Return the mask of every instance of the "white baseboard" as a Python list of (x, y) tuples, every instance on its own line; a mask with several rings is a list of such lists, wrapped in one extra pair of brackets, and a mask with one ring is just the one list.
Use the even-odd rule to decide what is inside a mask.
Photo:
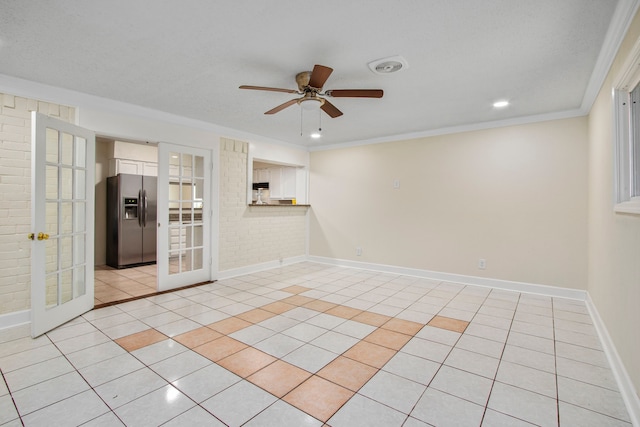
[(592, 319), (607, 358), (623, 398), (633, 426), (640, 427), (640, 399), (619, 355), (604, 323), (599, 314), (599, 313), (590, 296), (587, 294), (586, 305)]
[(30, 310), (24, 310), (0, 315), (0, 330), (17, 326), (28, 323), (30, 323)]
[(377, 264), (313, 256), (308, 256), (307, 261), (339, 266), (362, 269), (386, 273), (392, 273), (443, 281), (514, 291), (548, 296), (565, 298), (585, 301), (587, 292), (583, 290), (572, 289), (545, 285), (488, 278), (447, 273), (381, 264)]
[(307, 260), (307, 256), (298, 256), (296, 257), (284, 258), (282, 261), (276, 260), (263, 263), (250, 265), (218, 272), (218, 280), (236, 277), (238, 276), (255, 273), (271, 269), (303, 262)]

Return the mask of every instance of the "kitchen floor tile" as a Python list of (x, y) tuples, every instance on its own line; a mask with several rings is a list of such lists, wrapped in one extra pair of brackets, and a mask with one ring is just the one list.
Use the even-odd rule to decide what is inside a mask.
[(247, 345), (231, 338), (224, 336), (202, 345), (194, 348), (193, 350), (212, 361), (216, 362), (247, 347)]
[(224, 335), (228, 335), (235, 332), (243, 329), (251, 325), (251, 323), (245, 320), (235, 317), (229, 317), (229, 318), (207, 325), (207, 327)]
[(492, 379), (494, 378), (500, 361), (499, 359), (472, 352), (465, 350), (454, 348), (450, 353), (444, 363), (446, 365), (479, 375)]
[(401, 319), (397, 318), (394, 318), (381, 325), (381, 328), (401, 333), (408, 335), (413, 336), (423, 328), (424, 324), (416, 322)]
[(304, 342), (283, 334), (275, 334), (254, 345), (255, 348), (277, 358), (281, 358), (305, 344)]
[(415, 337), (408, 341), (406, 345), (399, 351), (423, 358), (431, 360), (435, 362), (443, 362), (451, 351), (452, 347), (448, 345)]
[(476, 426), (480, 425), (484, 411), (484, 407), (452, 395), (447, 394), (431, 388), (427, 389), (415, 406), (410, 415), (433, 426)]
[(353, 317), (352, 320), (369, 325), (379, 327), (390, 321), (393, 318), (384, 315), (365, 311)]
[(159, 425), (164, 423), (195, 406), (195, 403), (170, 384), (163, 387), (115, 409), (114, 411), (126, 426), (147, 425)]
[(411, 336), (389, 330), (386, 330), (381, 328), (364, 337), (364, 341), (380, 345), (384, 347), (389, 348), (396, 351), (401, 349), (411, 338)]
[(273, 317), (277, 315), (272, 312), (258, 308), (254, 309), (238, 315), (236, 317), (254, 324)]
[(247, 422), (244, 426), (249, 427), (321, 427), (323, 423), (282, 400), (279, 400)]
[(334, 427), (373, 426), (398, 427), (402, 426), (406, 418), (406, 414), (404, 414), (380, 403), (366, 397), (356, 394), (353, 398), (348, 401), (327, 423)]
[(377, 368), (381, 368), (389, 360), (396, 354), (396, 351), (382, 346), (364, 341), (361, 341), (344, 353), (344, 356)]
[(12, 394), (16, 406), (21, 416), (28, 414), (82, 392), (90, 388), (88, 385), (76, 371), (73, 371), (19, 390)]
[(281, 359), (301, 368), (309, 372), (314, 373), (321, 369), (337, 357), (338, 354), (310, 344), (304, 344)]
[(210, 360), (194, 352), (186, 351), (158, 362), (149, 366), (154, 371), (169, 382), (171, 382), (191, 373), (212, 363)]
[(475, 403), (484, 407), (486, 405), (493, 383), (492, 379), (487, 378), (458, 369), (452, 368), (448, 366), (442, 366), (429, 385), (429, 387), (458, 397)]
[(557, 395), (556, 377), (552, 374), (532, 368), (502, 360), (500, 364), (496, 377), (497, 381), (531, 391), (556, 399)]
[(603, 426), (612, 427), (632, 427), (632, 423), (618, 419), (574, 405), (560, 401), (559, 404), (559, 409), (560, 425), (564, 427), (599, 427)]
[(354, 393), (342, 387), (317, 376), (312, 376), (284, 397), (283, 400), (316, 418), (322, 421), (326, 421), (346, 402), (354, 395)]
[(168, 339), (169, 337), (154, 329), (147, 329), (147, 330), (129, 335), (123, 337), (115, 340), (120, 346), (129, 352), (131, 352), (155, 343)]
[(93, 390), (87, 390), (26, 415), (23, 419), (25, 425), (30, 427), (44, 426), (42, 427), (65, 425), (79, 425), (110, 412), (109, 408)]
[(214, 340), (223, 336), (222, 334), (211, 329), (207, 327), (200, 327), (200, 328), (175, 336), (173, 339), (188, 348), (193, 349), (193, 348)]
[(550, 426), (557, 426), (557, 401), (543, 395), (498, 382), (493, 386), (487, 407), (522, 420), (524, 420), (543, 427)]
[(109, 407), (113, 409), (123, 405), (137, 398), (167, 385), (167, 382), (149, 368), (145, 367), (141, 369), (103, 384), (94, 388), (96, 392)]
[(272, 363), (277, 359), (263, 352), (250, 347), (249, 347), (216, 362), (221, 366), (238, 375), (244, 378)]
[(227, 426), (211, 414), (199, 406), (196, 406), (192, 408), (172, 419), (166, 423), (162, 424), (162, 427), (173, 427), (196, 426), (219, 427), (223, 427)]
[(201, 406), (229, 426), (238, 426), (243, 424), (268, 407), (278, 399), (273, 395), (252, 384), (247, 381), (241, 381), (201, 403)]
[(626, 422), (630, 422), (630, 418), (625, 406), (622, 396), (619, 392), (611, 390), (563, 377), (559, 376), (557, 379), (558, 385), (558, 400), (612, 417)]
[(440, 367), (440, 364), (426, 359), (402, 352), (399, 352), (394, 356), (383, 366), (382, 370), (392, 373), (421, 384), (428, 385)]
[[(358, 394), (363, 395), (405, 414), (409, 414), (426, 389), (426, 386), (388, 372), (380, 371), (375, 375), (359, 390)], [(393, 392), (388, 392), (393, 389)]]
[(355, 392), (356, 392), (371, 378), (378, 372), (378, 369), (343, 356), (339, 356), (325, 367), (317, 372), (317, 375)]
[(280, 398), (284, 396), (311, 376), (311, 373), (285, 362), (278, 360), (249, 376), (247, 380), (276, 396)]
[(177, 380), (172, 382), (173, 385), (186, 395), (198, 403), (200, 403), (242, 380), (242, 378), (236, 375), (216, 364), (210, 364)]

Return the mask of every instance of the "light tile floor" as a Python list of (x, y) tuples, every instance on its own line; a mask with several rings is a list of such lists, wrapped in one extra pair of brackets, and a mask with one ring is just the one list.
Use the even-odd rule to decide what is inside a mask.
[(386, 426), (631, 426), (628, 414), (583, 302), (308, 263), (299, 264), (94, 310), (34, 340), (29, 337), (26, 326), (0, 331), (0, 425), (173, 426)]
[(106, 265), (96, 266), (94, 274), (95, 275), (94, 304), (97, 306), (108, 303), (125, 300), (141, 296), (154, 294), (157, 290), (157, 269), (155, 264), (122, 269), (116, 269)]

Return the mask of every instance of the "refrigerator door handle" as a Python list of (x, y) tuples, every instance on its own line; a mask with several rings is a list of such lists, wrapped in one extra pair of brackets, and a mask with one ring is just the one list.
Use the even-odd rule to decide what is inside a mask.
[(143, 210), (142, 201), (142, 190), (139, 190), (138, 195), (138, 204), (137, 209), (138, 207), (138, 211), (137, 213), (139, 226), (141, 227), (143, 226), (142, 221), (142, 208)]
[(148, 212), (148, 199), (146, 190), (141, 190), (143, 191), (144, 205), (144, 213), (143, 226), (145, 227), (147, 226)]

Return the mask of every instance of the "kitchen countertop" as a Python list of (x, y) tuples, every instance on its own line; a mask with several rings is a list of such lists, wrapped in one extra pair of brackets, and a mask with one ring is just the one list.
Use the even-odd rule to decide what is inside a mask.
[(308, 204), (257, 204), (253, 203), (248, 205), (248, 206), (253, 207), (310, 207), (310, 205)]

